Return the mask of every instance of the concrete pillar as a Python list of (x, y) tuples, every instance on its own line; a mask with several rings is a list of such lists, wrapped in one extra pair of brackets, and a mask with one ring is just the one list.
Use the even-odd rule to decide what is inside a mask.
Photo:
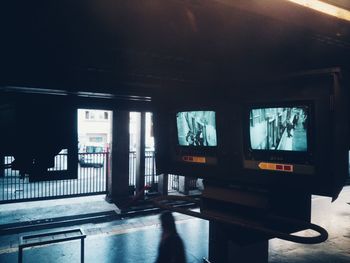
[(68, 148), (67, 165), (69, 177), (73, 179), (77, 179), (78, 177), (78, 162), (77, 160), (78, 154), (78, 111), (75, 107), (72, 107), (71, 114), (71, 118), (70, 120), (73, 124), (73, 129), (77, 132), (73, 132), (71, 139), (70, 147)]
[(129, 134), (129, 124), (130, 118), (129, 111), (121, 111), (117, 110), (113, 112), (113, 127), (111, 157), (111, 167), (110, 172), (108, 175), (108, 190), (107, 188), (108, 195), (108, 200), (113, 202), (117, 204), (117, 206), (123, 206), (127, 201), (129, 194), (129, 149), (130, 145)]

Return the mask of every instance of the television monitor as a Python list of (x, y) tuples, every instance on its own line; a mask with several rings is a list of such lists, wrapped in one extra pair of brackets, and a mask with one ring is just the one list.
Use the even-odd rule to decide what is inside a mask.
[(177, 137), (179, 146), (208, 147), (213, 147), (217, 146), (216, 120), (216, 115), (215, 111), (183, 111), (181, 112), (177, 112), (176, 115)]
[(156, 144), (157, 172), (172, 174), (179, 174), (184, 176), (197, 177), (211, 177), (217, 174), (216, 171), (220, 165), (219, 161), (223, 158), (219, 158), (223, 151), (222, 139), (223, 122), (221, 118), (222, 115), (219, 107), (203, 105), (185, 105), (176, 105), (172, 107), (162, 108), (154, 113)]
[[(326, 69), (287, 75), (277, 79), (251, 85), (247, 84), (247, 89), (231, 89), (229, 93), (218, 94), (217, 100), (205, 100), (201, 94), (183, 97), (163, 95), (154, 99), (157, 107), (154, 116), (157, 168), (157, 174), (176, 174), (192, 177), (204, 177), (207, 185), (213, 184), (228, 187), (256, 188), (268, 191), (272, 190), (297, 189), (310, 193), (330, 196), (336, 198), (348, 176), (348, 107), (346, 90), (340, 69)], [(208, 112), (206, 120), (215, 119), (210, 129), (216, 131), (216, 136), (212, 141), (204, 142), (202, 129), (204, 125), (193, 117), (198, 112)], [(192, 129), (193, 123), (198, 123), (196, 129)], [(194, 136), (199, 129), (199, 135)]]
[(294, 106), (278, 107), (262, 107), (251, 109), (249, 115), (250, 120), (249, 127), (250, 146), (252, 150), (286, 151), (297, 152), (308, 152), (308, 121), (309, 107), (306, 105), (298, 106), (300, 105), (292, 105)]
[(244, 129), (244, 145), (245, 156), (244, 167), (249, 169), (262, 170), (269, 170), (291, 172), (291, 171), (306, 174), (314, 174), (314, 169), (312, 163), (314, 162), (313, 149), (314, 128), (313, 123), (313, 105), (311, 102), (299, 101), (293, 101), (289, 102), (281, 103), (272, 102), (274, 103), (254, 104), (248, 105), (244, 118), (245, 122)]

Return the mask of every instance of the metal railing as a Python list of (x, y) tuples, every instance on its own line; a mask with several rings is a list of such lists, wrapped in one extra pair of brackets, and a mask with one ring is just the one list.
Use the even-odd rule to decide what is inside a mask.
[[(158, 182), (158, 177), (156, 174), (156, 165), (154, 151), (146, 151), (145, 154), (145, 187), (146, 185), (150, 186)], [(135, 186), (136, 184), (136, 152), (134, 151), (130, 151), (129, 154), (129, 186)]]
[(156, 174), (156, 163), (154, 151), (146, 151), (145, 154), (145, 185), (153, 185), (154, 183), (158, 183), (158, 177)]
[(48, 177), (50, 173), (55, 174), (55, 179), (35, 182), (30, 182), (28, 175), (20, 175), (19, 171), (11, 169), (12, 156), (5, 156), (5, 167), (0, 175), (0, 203), (16, 202), (28, 200), (51, 199), (55, 198), (79, 196), (85, 195), (102, 194), (107, 192), (107, 179), (108, 155), (107, 151), (102, 153), (78, 153), (78, 163), (77, 179), (69, 179), (57, 180), (61, 173), (67, 173), (67, 153), (55, 155), (55, 160), (54, 167), (48, 169)]
[[(169, 174), (168, 177), (168, 191), (175, 191), (179, 192), (180, 190), (180, 177), (183, 177), (179, 175)], [(197, 178), (187, 178), (187, 190), (193, 190), (198, 189), (197, 184)]]
[[(156, 173), (156, 164), (154, 151), (145, 151), (145, 184), (150, 186), (154, 184), (154, 183), (158, 183), (158, 176)], [(135, 187), (136, 183), (136, 151), (129, 151), (129, 186)], [(168, 177), (168, 191), (179, 191), (179, 175), (169, 174)], [(189, 182), (189, 190), (197, 189), (196, 179), (190, 179)]]
[(179, 191), (179, 177), (180, 177), (179, 175), (169, 174), (168, 177), (168, 191)]
[[(107, 178), (109, 155), (108, 151), (101, 153), (78, 153), (78, 175), (76, 179), (67, 179), (57, 180), (57, 176), (68, 172), (68, 157), (67, 153), (61, 153), (55, 156), (54, 167), (49, 168), (47, 171), (55, 174), (55, 179), (35, 182), (30, 182), (28, 175), (20, 175), (19, 171), (11, 169), (11, 162), (15, 159), (11, 156), (6, 156), (4, 161), (5, 169), (0, 170), (0, 203), (16, 202), (20, 201), (58, 198), (99, 194), (103, 194), (107, 192)], [(158, 183), (158, 177), (156, 174), (156, 165), (155, 156), (153, 151), (147, 151), (145, 154), (145, 184), (150, 186)], [(132, 150), (129, 154), (129, 186), (136, 186), (136, 153)], [(168, 181), (168, 191), (179, 191), (179, 175), (169, 174)], [(190, 188), (196, 188), (196, 180), (190, 180)]]

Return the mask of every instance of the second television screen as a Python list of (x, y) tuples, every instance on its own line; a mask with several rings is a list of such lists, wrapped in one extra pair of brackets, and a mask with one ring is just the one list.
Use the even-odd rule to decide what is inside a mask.
[(307, 142), (308, 138), (308, 106), (296, 106), (294, 107), (284, 107), (262, 108), (258, 108), (250, 110), (250, 142), (252, 150), (270, 150), (291, 151), (306, 152), (308, 144)]
[(216, 116), (214, 111), (184, 111), (182, 112), (177, 112), (176, 117), (178, 142), (180, 146), (217, 146), (216, 123)]

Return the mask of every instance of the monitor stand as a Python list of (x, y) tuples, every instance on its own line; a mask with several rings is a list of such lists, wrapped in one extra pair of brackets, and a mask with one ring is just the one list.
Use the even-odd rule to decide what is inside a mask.
[(236, 263), (268, 263), (268, 238), (260, 236), (262, 235), (252, 233), (248, 231), (231, 229), (230, 226), (226, 226), (221, 223), (211, 222), (209, 224), (209, 262)]

